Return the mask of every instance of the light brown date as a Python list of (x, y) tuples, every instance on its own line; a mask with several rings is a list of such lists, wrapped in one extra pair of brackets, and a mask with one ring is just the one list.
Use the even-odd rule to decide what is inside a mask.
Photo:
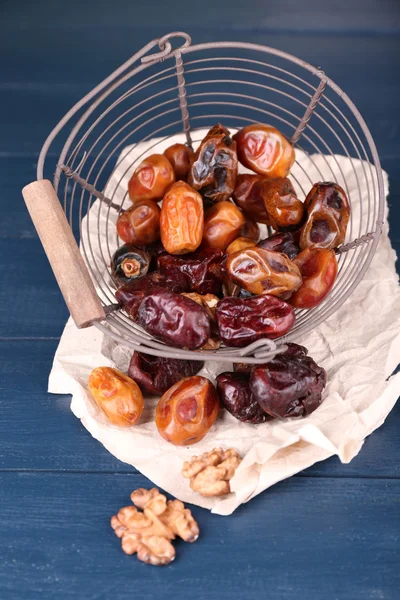
[(295, 152), (293, 147), (287, 139), (273, 126), (262, 124), (254, 124), (245, 127), (236, 133), (233, 137), (237, 144), (237, 150), (239, 161), (246, 167), (261, 175), (271, 178), (286, 177), (288, 174), (295, 160)]
[(97, 405), (104, 413), (111, 423), (120, 427), (129, 427), (135, 424), (139, 419), (142, 413), (144, 406), (144, 402), (142, 393), (136, 382), (126, 375), (116, 369), (109, 367), (98, 367), (93, 370), (89, 376), (88, 385), (90, 391)]
[(245, 222), (245, 218), (242, 211), (234, 204), (228, 201), (221, 201), (207, 209), (205, 213), (204, 223), (203, 242), (205, 246), (224, 250), (235, 238), (239, 236), (241, 229)]
[(246, 290), (254, 294), (267, 294), (286, 299), (296, 290), (300, 287), (302, 280), (300, 270), (286, 255), (276, 252), (258, 247), (243, 250), (230, 255), (227, 260), (226, 267), (228, 276), (234, 284), (235, 283)]
[(175, 445), (188, 445), (193, 444), (203, 439), (217, 418), (219, 407), (219, 397), (213, 385), (207, 378), (200, 376), (186, 377), (174, 385), (162, 396), (157, 405), (155, 419), (157, 428), (161, 436), (166, 440)]
[(204, 229), (204, 220), (203, 203), (201, 195), (184, 182), (180, 181), (173, 185), (164, 197), (162, 205), (160, 218), (161, 240), (164, 247), (169, 254), (183, 254), (195, 251), (201, 243)]
[(194, 154), (193, 150), (184, 144), (176, 143), (165, 150), (164, 154), (171, 164), (174, 170), (175, 174), (176, 180), (183, 180), (185, 181), (194, 159)]
[(160, 240), (160, 208), (154, 200), (142, 200), (121, 214), (117, 221), (117, 232), (120, 238), (126, 243), (136, 245), (146, 245)]
[(128, 184), (129, 197), (134, 204), (143, 200), (160, 200), (175, 180), (175, 176), (173, 168), (168, 159), (163, 154), (152, 154), (141, 162), (134, 172)]
[(254, 240), (244, 237), (237, 237), (226, 249), (226, 254), (230, 255), (241, 250), (242, 250), (256, 246), (256, 242)]
[(286, 231), (293, 230), (301, 226), (305, 216), (305, 209), (303, 204), (297, 197), (291, 181), (287, 177), (273, 180), (264, 180), (263, 189), (263, 197), (266, 210), (270, 220), (270, 225), (277, 231)]

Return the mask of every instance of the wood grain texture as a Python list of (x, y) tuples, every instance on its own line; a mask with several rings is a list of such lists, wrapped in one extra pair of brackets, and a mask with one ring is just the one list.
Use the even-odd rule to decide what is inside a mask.
[(397, 600), (400, 573), (396, 566), (399, 560), (399, 530), (394, 526), (400, 519), (400, 480), (332, 480), (294, 479), (283, 482), (238, 510), (233, 516), (222, 518), (193, 506), (193, 513), (200, 526), (201, 536), (193, 545), (177, 542), (177, 559), (170, 566), (158, 569), (147, 566), (122, 553), (119, 541), (110, 528), (109, 519), (119, 508), (128, 504), (131, 490), (149, 484), (142, 476), (91, 474), (74, 475), (0, 474), (0, 530), (0, 596), (3, 600), (106, 599), (130, 600), (134, 597), (144, 600), (180, 598), (231, 600), (234, 593), (241, 600), (267, 599), (272, 600), (374, 600)]

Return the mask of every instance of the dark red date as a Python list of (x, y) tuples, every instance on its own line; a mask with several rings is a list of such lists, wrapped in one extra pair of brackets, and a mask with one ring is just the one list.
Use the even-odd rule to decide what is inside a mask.
[(223, 406), (236, 418), (240, 421), (256, 424), (263, 423), (271, 418), (260, 406), (254, 398), (250, 389), (249, 381), (250, 377), (248, 373), (232, 372), (224, 372), (217, 376), (216, 380), (218, 393)]
[(171, 277), (176, 270), (187, 278), (189, 290), (184, 291), (196, 292), (203, 295), (208, 294), (220, 295), (223, 281), (226, 275), (226, 270), (225, 265), (226, 257), (224, 253), (220, 250), (212, 248), (206, 248), (202, 250), (182, 256), (165, 255), (158, 258), (158, 264), (159, 268), (162, 273), (170, 273)]
[(274, 339), (286, 334), (291, 328), (296, 320), (293, 308), (287, 302), (267, 294), (248, 298), (226, 297), (219, 302), (216, 309), (216, 317), (221, 341), (227, 346), (243, 347), (259, 339), (264, 338)]
[(264, 366), (255, 368), (250, 375), (250, 388), (254, 398), (263, 409), (273, 417), (281, 418), (290, 417), (303, 417), (314, 411), (322, 401), (322, 392), (326, 384), (326, 373), (324, 369), (316, 364), (312, 358), (296, 351), (278, 355)]
[(163, 394), (173, 385), (185, 377), (190, 377), (197, 374), (202, 368), (204, 363), (200, 361), (190, 360), (182, 360), (170, 358), (157, 357), (137, 352), (133, 353), (128, 370), (128, 374), (138, 385), (143, 393), (158, 395)]
[(344, 190), (337, 184), (330, 182), (316, 183), (307, 196), (304, 205), (307, 211), (307, 219), (301, 231), (300, 246), (302, 249), (309, 248), (324, 248), (329, 249), (336, 248), (344, 242), (348, 222), (350, 213), (350, 205)]
[(263, 190), (265, 178), (259, 175), (249, 174), (239, 174), (236, 181), (236, 186), (232, 197), (234, 201), (243, 211), (251, 219), (259, 223), (270, 224), (270, 220), (266, 208), (264, 200)]
[(116, 298), (119, 303), (126, 311), (131, 318), (136, 322), (140, 304), (146, 295), (159, 288), (168, 290), (176, 293), (180, 293), (189, 291), (188, 280), (182, 273), (176, 272), (171, 274), (154, 271), (141, 278), (130, 282), (122, 286), (116, 293)]
[(149, 295), (145, 296), (140, 305), (138, 313), (138, 322), (147, 332), (168, 345), (193, 350), (198, 349), (206, 343), (210, 336), (211, 331), (210, 320), (205, 309), (191, 299), (167, 290), (159, 289), (154, 291)]
[(300, 235), (300, 231), (286, 232), (278, 232), (259, 242), (257, 246), (264, 249), (282, 253), (292, 260), (300, 253), (299, 241)]

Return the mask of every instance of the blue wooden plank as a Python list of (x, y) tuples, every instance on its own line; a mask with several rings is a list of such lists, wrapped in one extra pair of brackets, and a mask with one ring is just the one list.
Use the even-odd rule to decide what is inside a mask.
[(34, 28), (80, 29), (84, 25), (89, 25), (94, 28), (105, 25), (122, 28), (143, 27), (149, 29), (160, 23), (176, 30), (189, 26), (225, 29), (264, 27), (271, 31), (282, 30), (297, 32), (327, 31), (388, 33), (400, 27), (400, 20), (396, 0), (353, 0), (349, 3), (344, 0), (325, 0), (324, 4), (317, 0), (310, 0), (301, 5), (295, 0), (285, 0), (284, 4), (278, 0), (271, 0), (267, 3), (257, 0), (251, 0), (244, 4), (221, 0), (217, 5), (210, 0), (204, 0), (201, 4), (189, 3), (179, 0), (166, 4), (160, 0), (152, 0), (150, 16), (148, 4), (133, 3), (128, 0), (118, 0), (117, 7), (107, 2), (99, 2), (87, 1), (83, 4), (77, 0), (70, 0), (68, 7), (68, 19), (65, 18), (65, 6), (61, 0), (53, 0), (49, 2), (41, 2), (34, 11), (21, 11), (21, 2), (9, 2), (3, 7), (2, 20), (3, 27)]
[[(132, 467), (118, 461), (90, 436), (69, 409), (70, 396), (47, 395), (47, 381), (57, 344), (56, 340), (0, 342), (0, 470), (105, 471), (132, 472)], [(317, 477), (400, 477), (400, 448), (398, 442), (398, 432), (400, 428), (400, 403), (394, 409), (383, 426), (367, 439), (359, 455), (349, 465), (344, 465), (336, 458), (315, 465), (304, 473)]]
[(271, 600), (374, 600), (397, 600), (400, 581), (399, 563), (400, 480), (323, 480), (297, 479), (282, 483), (242, 507), (229, 518), (212, 515), (196, 507), (192, 509), (201, 531), (199, 539), (193, 545), (177, 542), (177, 558), (170, 566), (157, 570), (123, 554), (118, 540), (110, 528), (109, 519), (119, 508), (128, 504), (131, 490), (149, 484), (144, 478), (136, 475), (114, 475), (0, 474), (0, 481), (0, 597), (4, 600), (46, 600), (107, 599), (130, 600), (134, 596), (144, 600), (163, 599), (230, 600), (233, 596), (245, 600), (267, 598)]
[[(144, 30), (134, 29), (131, 35), (121, 35), (119, 28), (87, 28), (76, 30), (71, 38), (69, 30), (50, 30), (42, 37), (37, 30), (7, 33), (4, 49), (10, 57), (2, 71), (0, 102), (0, 154), (37, 153), (48, 133), (65, 112), (96, 83), (108, 74), (148, 40), (152, 33)], [(390, 157), (398, 157), (400, 153), (398, 137), (400, 125), (397, 101), (399, 90), (397, 57), (400, 49), (400, 42), (397, 36), (347, 38), (334, 35), (296, 36), (285, 34), (232, 31), (219, 36), (213, 30), (199, 30), (194, 36), (194, 43), (214, 40), (221, 38), (268, 44), (294, 54), (313, 64), (321, 66), (348, 94), (359, 108), (371, 129), (381, 155)], [(17, 39), (16, 44), (26, 44), (29, 50), (14, 53), (10, 52), (11, 37)], [(107, 52), (103, 52), (99, 61), (99, 39), (107, 39)], [(52, 150), (59, 151), (61, 142), (57, 140)]]

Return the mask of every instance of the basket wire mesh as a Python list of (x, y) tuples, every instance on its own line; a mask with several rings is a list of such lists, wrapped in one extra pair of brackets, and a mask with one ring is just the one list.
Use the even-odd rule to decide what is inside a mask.
[[(371, 134), (356, 107), (341, 89), (321, 70), (277, 49), (248, 43), (220, 42), (192, 45), (190, 36), (182, 32), (174, 32), (149, 43), (74, 106), (49, 135), (39, 156), (37, 178), (44, 179), (45, 164), (53, 161), (52, 143), (56, 146), (56, 164), (52, 166), (53, 181), (72, 229), (80, 240), (81, 250), (107, 315), (106, 321), (92, 324), (119, 342), (134, 349), (159, 356), (230, 361), (261, 362), (284, 348), (284, 343), (291, 340), (301, 341), (302, 336), (332, 315), (351, 294), (364, 275), (373, 257), (383, 225), (384, 203), (383, 181), (378, 155)], [(161, 151), (180, 133), (184, 142), (196, 149), (206, 130), (218, 121), (233, 131), (253, 122), (264, 122), (276, 126), (296, 147), (296, 162), (289, 176), (303, 199), (315, 182), (329, 179), (345, 187), (352, 208), (345, 243), (337, 250), (338, 276), (332, 291), (322, 303), (310, 310), (296, 310), (296, 322), (292, 330), (276, 342), (264, 339), (242, 349), (222, 347), (215, 351), (188, 351), (169, 347), (153, 338), (131, 320), (115, 302), (115, 288), (110, 275), (111, 255), (118, 244), (114, 224), (119, 214), (130, 205), (125, 181), (147, 154)], [(351, 168), (344, 173), (337, 154), (345, 155)], [(171, 47), (176, 37), (185, 40), (176, 50)], [(101, 210), (90, 211), (96, 201), (101, 202)], [(97, 230), (97, 241), (93, 239), (93, 227)]]

